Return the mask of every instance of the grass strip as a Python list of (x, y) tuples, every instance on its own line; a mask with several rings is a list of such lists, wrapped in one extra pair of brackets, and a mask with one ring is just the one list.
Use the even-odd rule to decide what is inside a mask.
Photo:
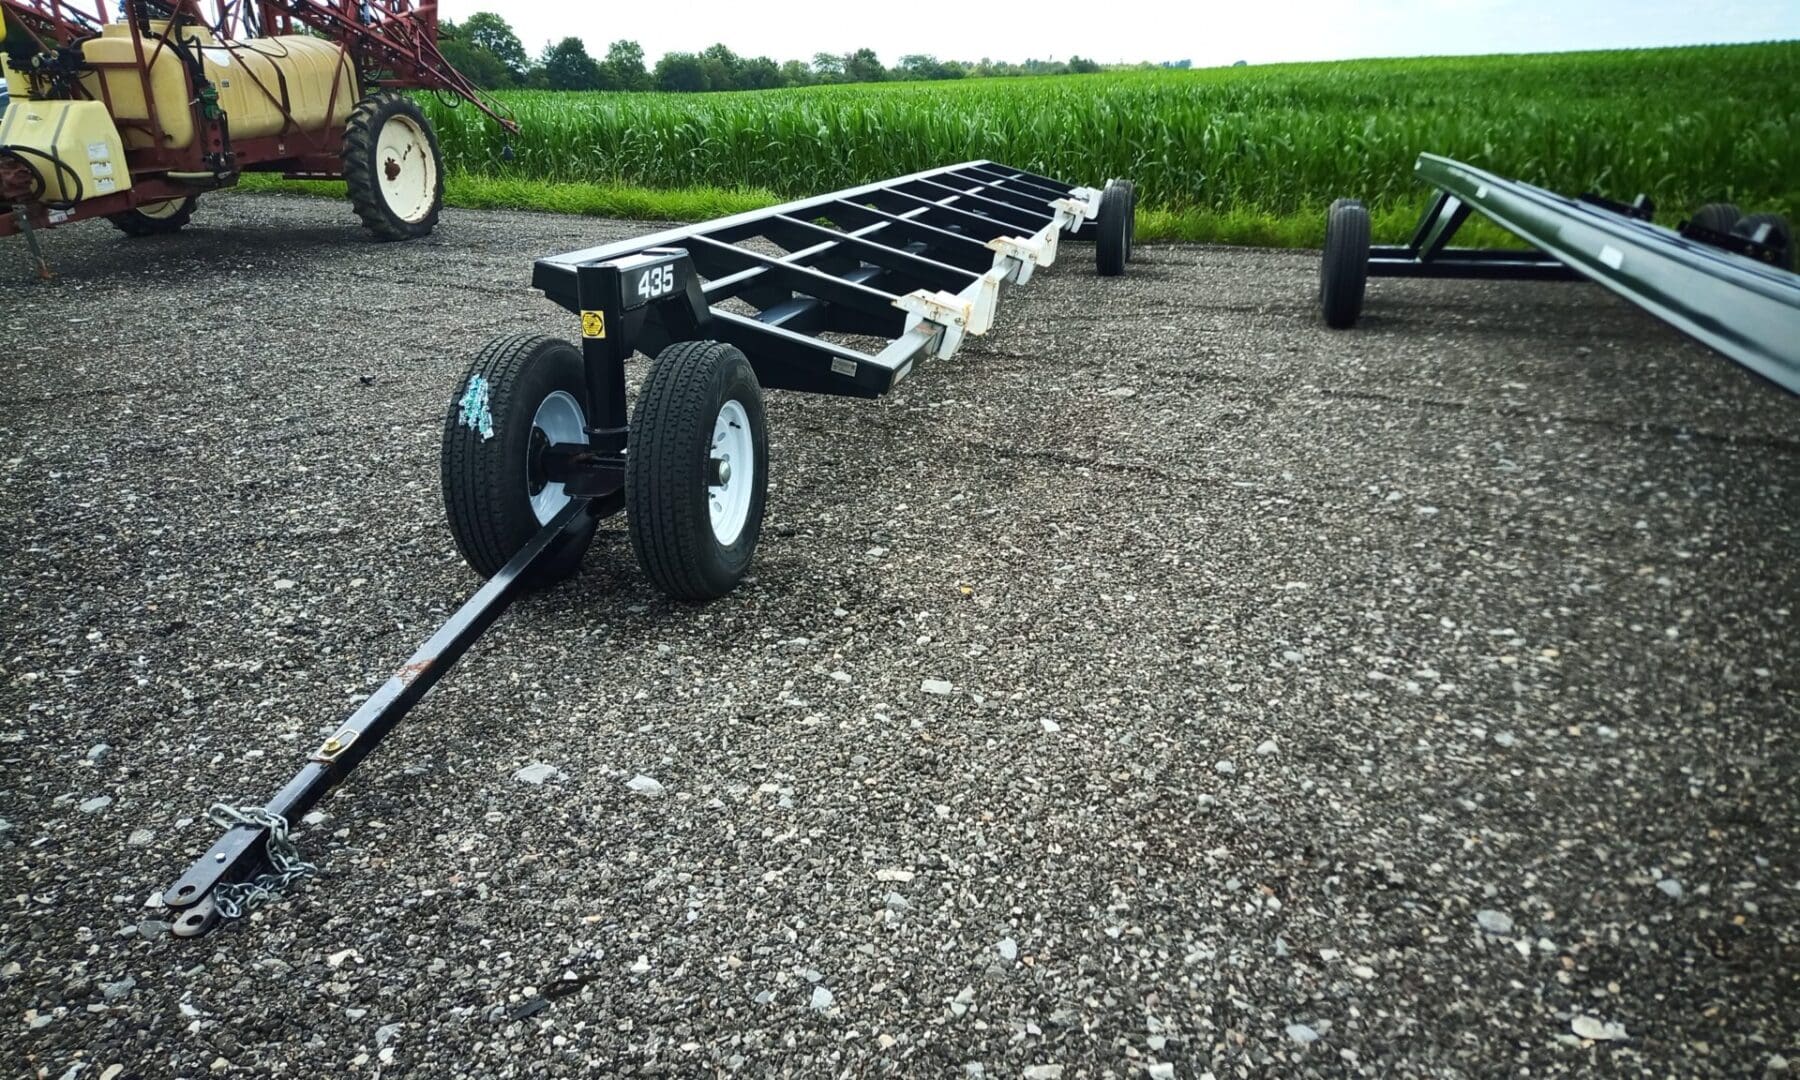
[[(548, 182), (453, 174), (446, 178), (446, 205), (467, 209), (532, 211), (655, 222), (697, 222), (771, 206), (784, 200), (768, 190), (697, 187), (664, 190), (621, 185)], [(1286, 215), (1234, 210), (1139, 208), (1137, 237), (1140, 243), (1185, 242), (1280, 248), (1319, 248), (1323, 242), (1325, 209)], [(239, 190), (348, 200), (342, 182), (291, 181), (268, 175), (250, 174), (240, 180)], [(1402, 243), (1409, 239), (1427, 200), (1423, 197), (1415, 204), (1371, 208), (1373, 236), (1378, 243)], [(1485, 222), (1472, 219), (1458, 237), (1459, 243), (1486, 246), (1522, 246), (1515, 237)]]

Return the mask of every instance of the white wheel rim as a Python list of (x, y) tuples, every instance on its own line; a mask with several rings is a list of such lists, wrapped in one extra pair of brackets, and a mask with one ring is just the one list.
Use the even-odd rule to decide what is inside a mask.
[(404, 222), (413, 223), (423, 220), (431, 210), (435, 195), (437, 170), (427, 137), (422, 127), (410, 116), (399, 114), (389, 118), (382, 126), (377, 144), (376, 167), (382, 197), (389, 210)]
[[(737, 400), (728, 400), (722, 406), (716, 418), (709, 452), (711, 458), (723, 463), (724, 482), (707, 484), (711, 526), (715, 537), (721, 545), (728, 546), (737, 541), (748, 519), (757, 465), (750, 422), (746, 411)], [(717, 467), (709, 464), (709, 480)]]
[(137, 212), (144, 217), (160, 220), (172, 217), (180, 210), (185, 200), (179, 199), (171, 199), (157, 202), (142, 204), (136, 207)]
[[(579, 402), (569, 392), (557, 390), (547, 396), (537, 409), (533, 419), (533, 428), (542, 433), (548, 444), (569, 443), (588, 444), (584, 412)], [(540, 524), (548, 524), (570, 501), (562, 482), (549, 482), (538, 492), (529, 495), (533, 513)], [(526, 491), (531, 492), (531, 461), (526, 462)]]

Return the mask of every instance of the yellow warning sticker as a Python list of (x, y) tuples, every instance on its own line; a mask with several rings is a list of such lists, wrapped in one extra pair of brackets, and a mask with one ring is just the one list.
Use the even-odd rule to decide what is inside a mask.
[(584, 338), (599, 339), (604, 339), (606, 335), (604, 313), (596, 310), (582, 310), (581, 315), (582, 333)]

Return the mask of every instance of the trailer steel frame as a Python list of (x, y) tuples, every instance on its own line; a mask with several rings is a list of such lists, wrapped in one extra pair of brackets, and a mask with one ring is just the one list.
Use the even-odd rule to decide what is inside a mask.
[[(179, 937), (203, 935), (220, 921), (219, 890), (242, 889), (270, 866), (271, 820), (282, 833), (352, 771), (526, 588), (533, 571), (591, 535), (595, 521), (624, 509), (627, 425), (626, 361), (636, 352), (654, 355), (673, 343), (708, 339), (727, 342), (742, 350), (763, 387), (863, 398), (885, 394), (925, 359), (951, 357), (967, 338), (989, 330), (1001, 295), (1056, 261), (1061, 239), (1094, 235), (1103, 203), (1134, 198), (1131, 189), (1078, 187), (988, 161), (972, 161), (537, 261), (532, 281), (548, 298), (579, 317), (588, 442), (543, 446), (539, 463), (548, 480), (561, 483), (571, 500), (309, 756), (305, 765), (260, 809), (261, 822), (238, 818), (162, 895)], [(820, 335), (850, 335), (885, 340), (885, 346), (868, 352)]]
[[(1789, 392), (1800, 393), (1800, 276), (1769, 263), (1777, 254), (1758, 238), (1715, 235), (1690, 226), (1678, 231), (1652, 224), (1653, 203), (1643, 197), (1627, 205), (1591, 195), (1571, 198), (1436, 155), (1422, 154), (1416, 164), (1416, 176), (1439, 191), (1407, 246), (1370, 246), (1367, 261), (1368, 277), (1462, 278), (1552, 281), (1590, 280), (1607, 288)], [(1476, 211), (1532, 245), (1532, 250), (1458, 248), (1449, 246), (1460, 226)]]

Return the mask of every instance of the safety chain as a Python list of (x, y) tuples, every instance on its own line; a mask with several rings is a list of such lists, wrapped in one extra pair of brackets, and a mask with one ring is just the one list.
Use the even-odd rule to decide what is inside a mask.
[(289, 825), (285, 817), (271, 813), (264, 807), (235, 807), (217, 802), (208, 811), (208, 819), (227, 830), (242, 824), (267, 830), (266, 852), (272, 871), (245, 881), (216, 885), (211, 893), (214, 906), (222, 920), (239, 919), (253, 908), (274, 897), (302, 878), (317, 873), (316, 865), (302, 860), (299, 852), (289, 835)]

